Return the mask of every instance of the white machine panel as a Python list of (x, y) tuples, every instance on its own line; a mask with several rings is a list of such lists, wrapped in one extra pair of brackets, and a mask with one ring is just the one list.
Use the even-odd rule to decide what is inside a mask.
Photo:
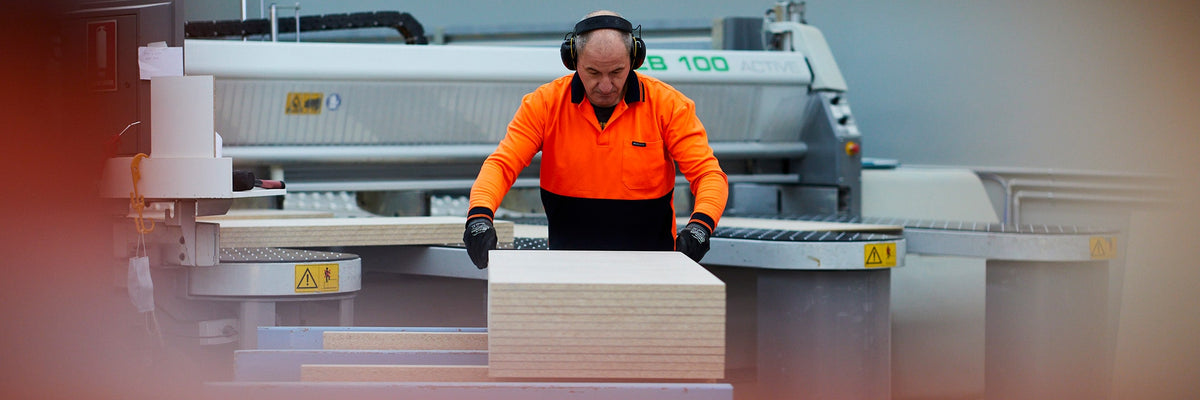
[(195, 157), (212, 158), (217, 156), (217, 145), (214, 133), (214, 80), (212, 76), (156, 76), (151, 81), (151, 123), (152, 127), (151, 156), (156, 158), (179, 157)]
[[(371, 81), (404, 80), (513, 82), (530, 81), (544, 82), (571, 73), (563, 67), (557, 48), (464, 46), (419, 46), (371, 44), (254, 42), (203, 40), (187, 40), (185, 44), (185, 70), (188, 75), (214, 75), (221, 78), (300, 80), (362, 80)], [(802, 53), (699, 50), (650, 50), (641, 71), (672, 83), (710, 82), (808, 85), (812, 78)]]
[[(232, 189), (232, 159), (228, 157), (222, 158), (147, 158), (142, 160), (139, 167), (141, 179), (138, 184), (138, 193), (148, 199), (226, 199), (234, 197)], [(131, 165), (133, 157), (118, 157), (107, 160), (102, 188), (102, 196), (110, 198), (128, 198), (133, 191)]]

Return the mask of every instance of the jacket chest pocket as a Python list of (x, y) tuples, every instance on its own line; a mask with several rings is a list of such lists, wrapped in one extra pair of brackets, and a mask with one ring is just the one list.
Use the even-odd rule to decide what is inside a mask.
[(666, 170), (667, 160), (663, 142), (659, 141), (637, 141), (627, 142), (622, 145), (622, 181), (626, 188), (642, 190), (662, 187), (668, 179), (674, 178)]

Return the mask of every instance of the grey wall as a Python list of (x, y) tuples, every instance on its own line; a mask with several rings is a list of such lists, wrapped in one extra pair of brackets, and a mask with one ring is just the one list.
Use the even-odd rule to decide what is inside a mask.
[[(823, 30), (849, 83), (854, 111), (865, 134), (864, 155), (897, 159), (908, 164), (1000, 166), (1127, 171), (1198, 170), (1191, 154), (1200, 149), (1200, 56), (1200, 2), (1155, 0), (1142, 2), (1111, 0), (1023, 1), (965, 1), (809, 0), (808, 22)], [(303, 15), (359, 11), (398, 10), (412, 13), (431, 33), (435, 27), (548, 25), (561, 23), (565, 29), (580, 16), (598, 7), (614, 9), (634, 21), (709, 20), (726, 16), (758, 16), (774, 2), (612, 0), (608, 3), (458, 0), (453, 3), (370, 0), (301, 1)], [(239, 1), (186, 1), (188, 20), (238, 18)], [(250, 0), (250, 17), (258, 15), (258, 2)]]
[(853, 1), (826, 18), (821, 13), (826, 2), (814, 4), (810, 21), (823, 28), (847, 76), (862, 128), (869, 136), (864, 152), (869, 156), (894, 157), (909, 163), (1074, 168), (1125, 171), (1159, 170), (1176, 167), (1198, 149), (1197, 91), (1200, 87), (1200, 51), (1193, 39), (1200, 36), (1199, 3), (1095, 1), (1015, 2), (915, 2)]

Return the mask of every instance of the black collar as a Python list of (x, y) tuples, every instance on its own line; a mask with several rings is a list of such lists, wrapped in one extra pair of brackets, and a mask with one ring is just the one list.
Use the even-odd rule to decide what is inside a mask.
[[(642, 101), (642, 96), (640, 84), (635, 71), (630, 71), (625, 84), (625, 94), (624, 99), (626, 103), (632, 103)], [(571, 83), (571, 99), (572, 103), (578, 104), (582, 102), (586, 95), (586, 90), (577, 71), (573, 77)]]

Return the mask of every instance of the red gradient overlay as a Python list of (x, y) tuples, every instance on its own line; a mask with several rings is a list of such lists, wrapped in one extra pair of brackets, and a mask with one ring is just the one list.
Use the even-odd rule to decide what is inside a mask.
[(112, 242), (112, 221), (106, 217), (97, 192), (106, 139), (118, 132), (99, 132), (89, 122), (96, 118), (83, 86), (82, 75), (68, 73), (72, 55), (63, 53), (59, 25), (69, 4), (62, 2), (14, 2), (0, 14), (0, 73), (4, 81), (0, 95), (0, 169), (3, 173), (3, 194), (0, 198), (0, 221), (3, 225), (0, 277), (7, 282), (0, 290), (0, 392), (4, 398), (73, 399), (187, 398), (200, 391), (194, 389), (208, 371), (198, 371), (198, 363), (187, 355), (153, 346), (155, 338), (147, 334), (145, 319), (134, 310), (123, 288), (115, 284), (118, 273)]

